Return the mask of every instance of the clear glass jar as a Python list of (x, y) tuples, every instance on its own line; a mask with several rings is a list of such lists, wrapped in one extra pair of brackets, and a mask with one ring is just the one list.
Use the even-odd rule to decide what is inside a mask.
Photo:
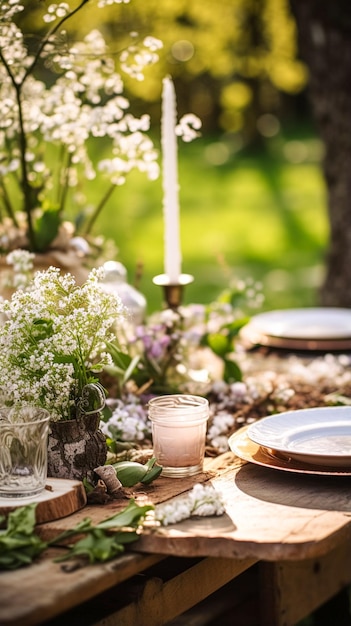
[(153, 450), (158, 464), (163, 467), (162, 476), (177, 477), (191, 476), (202, 471), (204, 458), (207, 423), (209, 416), (209, 403), (205, 397), (183, 394), (174, 394), (152, 398), (148, 404), (148, 416), (152, 424)]
[(0, 497), (12, 497), (16, 498), (31, 497), (40, 493), (44, 490), (47, 477), (48, 438), (50, 415), (47, 410), (35, 406), (23, 404), (19, 406), (10, 407), (0, 407)]

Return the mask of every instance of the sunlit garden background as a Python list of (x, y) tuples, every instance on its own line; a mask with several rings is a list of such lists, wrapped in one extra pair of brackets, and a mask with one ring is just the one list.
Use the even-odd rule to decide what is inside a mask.
[[(269, 141), (266, 148), (250, 154), (240, 150), (231, 154), (231, 146), (219, 137), (204, 137), (189, 145), (181, 145), (179, 165), (183, 270), (195, 276), (194, 283), (186, 288), (186, 301), (208, 303), (233, 280), (250, 277), (262, 281), (266, 308), (313, 305), (317, 297), (317, 290), (323, 276), (323, 259), (328, 231), (325, 203), (325, 192), (319, 163), (320, 149), (317, 139), (311, 134), (301, 135), (300, 128), (293, 135), (286, 137), (282, 134)], [(133, 177), (127, 185), (116, 190), (110, 210), (103, 213), (99, 221), (99, 229), (108, 237), (112, 237), (119, 250), (118, 258), (127, 267), (130, 281), (134, 282), (140, 263), (142, 275), (138, 282), (139, 287), (147, 297), (150, 310), (160, 305), (162, 293), (152, 282), (152, 278), (163, 271), (163, 231), (161, 182), (152, 184), (139, 175)]]
[[(120, 52), (121, 33), (134, 30), (143, 35), (150, 32), (164, 41), (159, 63), (148, 72), (145, 81), (126, 80), (131, 94), (132, 109), (150, 112), (153, 139), (160, 147), (161, 84), (163, 75), (171, 74), (176, 86), (179, 114), (192, 111), (204, 122), (201, 136), (191, 143), (178, 142), (181, 221), (182, 270), (195, 276), (193, 284), (186, 289), (185, 302), (211, 302), (233, 279), (250, 278), (262, 281), (266, 308), (290, 307), (312, 305), (318, 302), (318, 288), (323, 279), (324, 261), (328, 235), (325, 188), (321, 167), (323, 150), (312, 122), (305, 92), (307, 78), (304, 66), (297, 60), (294, 23), (284, 0), (258, 3), (231, 3), (221, 0), (213, 12), (213, 3), (194, 0), (185, 7), (176, 2), (148, 3), (147, 8), (138, 0), (134, 0), (127, 6), (113, 6), (101, 26), (113, 52)], [(124, 186), (117, 187), (95, 225), (95, 232), (113, 241), (118, 251), (118, 259), (127, 267), (129, 278), (147, 296), (149, 312), (159, 307), (162, 300), (161, 289), (153, 284), (152, 277), (163, 272), (162, 178), (152, 183), (141, 174), (131, 172)], [(89, 202), (102, 193), (93, 182), (89, 194)], [(87, 11), (86, 27), (92, 18)]]
[[(323, 282), (324, 260), (328, 239), (328, 225), (326, 191), (322, 171), (323, 148), (313, 124), (306, 93), (308, 74), (304, 64), (298, 59), (295, 23), (286, 0), (269, 0), (263, 3), (245, 0), (220, 0), (214, 5), (212, 0), (191, 0), (187, 2), (131, 0), (128, 4), (114, 4), (99, 12), (89, 3), (84, 9), (84, 20), (80, 13), (70, 21), (69, 40), (82, 39), (93, 27), (100, 30), (109, 46), (110, 53), (117, 58), (130, 43), (130, 32), (136, 43), (150, 34), (163, 41), (163, 49), (159, 51), (159, 62), (145, 70), (145, 80), (134, 80), (130, 75), (122, 76), (134, 115), (150, 114), (151, 134), (156, 146), (160, 149), (161, 93), (163, 76), (171, 75), (176, 88), (179, 116), (191, 111), (202, 120), (201, 136), (191, 143), (178, 142), (181, 223), (182, 271), (194, 275), (194, 281), (185, 291), (185, 302), (210, 302), (235, 279), (244, 278), (262, 281), (266, 309), (312, 305), (318, 303), (318, 287)], [(118, 251), (115, 257), (127, 267), (129, 279), (146, 295), (150, 312), (160, 307), (163, 294), (151, 279), (164, 271), (162, 196), (162, 177), (155, 182), (133, 171), (123, 185), (116, 188), (94, 225), (94, 234), (110, 240)], [(87, 205), (97, 203), (104, 191), (95, 180), (83, 188)], [(27, 29), (38, 30), (40, 6), (34, 7), (25, 17)], [(67, 216), (77, 218), (77, 208), (73, 197), (67, 208)]]

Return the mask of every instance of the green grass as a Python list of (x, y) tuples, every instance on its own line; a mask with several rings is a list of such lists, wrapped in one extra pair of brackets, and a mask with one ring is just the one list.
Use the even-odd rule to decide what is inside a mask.
[[(297, 146), (304, 149), (302, 162), (293, 163), (285, 158), (284, 151), (289, 143), (281, 137), (270, 143), (265, 151), (250, 155), (233, 150), (224, 165), (213, 165), (213, 156), (218, 148), (218, 140), (200, 139), (191, 144), (179, 144), (179, 170), (181, 221), (182, 271), (194, 275), (194, 282), (185, 291), (185, 302), (211, 302), (232, 279), (252, 277), (262, 281), (266, 299), (264, 308), (307, 306), (317, 303), (318, 288), (323, 276), (323, 262), (328, 236), (325, 189), (319, 161), (314, 155), (316, 144), (315, 138), (304, 137)], [(124, 186), (117, 188), (96, 225), (96, 231), (114, 240), (119, 252), (119, 259), (127, 268), (130, 282), (133, 282), (137, 262), (143, 265), (143, 273), (139, 288), (147, 296), (149, 312), (159, 308), (162, 301), (161, 290), (152, 283), (152, 277), (163, 272), (163, 240), (162, 181), (149, 182), (141, 174), (132, 174)], [(226, 147), (230, 154), (231, 147), (229, 143)]]

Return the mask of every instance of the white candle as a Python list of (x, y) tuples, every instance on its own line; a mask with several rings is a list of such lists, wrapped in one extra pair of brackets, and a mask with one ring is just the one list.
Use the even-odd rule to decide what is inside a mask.
[(163, 82), (162, 105), (162, 117), (161, 132), (163, 176), (163, 202), (165, 230), (164, 235), (164, 270), (171, 284), (178, 284), (181, 270), (180, 232), (179, 225), (179, 199), (178, 194), (179, 190), (178, 177), (177, 150), (177, 139), (175, 131), (176, 119), (177, 119), (175, 91), (173, 83), (170, 78), (164, 78)]

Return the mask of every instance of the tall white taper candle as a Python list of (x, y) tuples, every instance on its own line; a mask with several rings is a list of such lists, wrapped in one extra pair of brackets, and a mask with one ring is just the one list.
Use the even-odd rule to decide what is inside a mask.
[(177, 148), (177, 139), (175, 131), (177, 114), (176, 107), (176, 100), (174, 86), (172, 80), (167, 77), (163, 79), (161, 136), (162, 152), (163, 190), (164, 194), (163, 199), (164, 221), (164, 270), (171, 284), (178, 284), (181, 271), (180, 233), (179, 222), (179, 199), (178, 194), (179, 190), (178, 177)]

